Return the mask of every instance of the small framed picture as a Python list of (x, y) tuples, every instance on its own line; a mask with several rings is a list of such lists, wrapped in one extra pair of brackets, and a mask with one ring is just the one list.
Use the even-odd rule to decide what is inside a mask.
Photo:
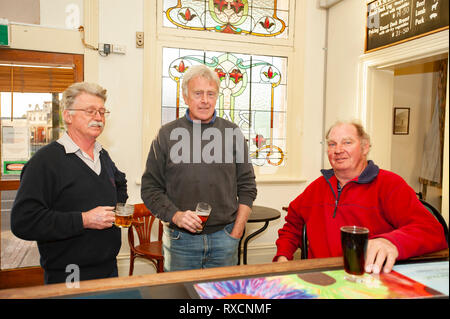
[(410, 108), (408, 107), (394, 107), (393, 122), (393, 134), (396, 135), (408, 135), (409, 133), (410, 110)]

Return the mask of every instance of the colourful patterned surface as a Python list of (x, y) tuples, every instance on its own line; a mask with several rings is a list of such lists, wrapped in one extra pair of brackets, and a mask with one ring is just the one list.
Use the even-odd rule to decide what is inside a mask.
[(194, 287), (200, 298), (205, 299), (240, 298), (287, 299), (378, 299), (401, 298), (420, 298), (436, 296), (441, 294), (422, 284), (394, 271), (388, 274), (375, 275), (365, 274), (356, 279), (348, 277), (344, 270), (329, 271), (256, 278), (194, 284)]

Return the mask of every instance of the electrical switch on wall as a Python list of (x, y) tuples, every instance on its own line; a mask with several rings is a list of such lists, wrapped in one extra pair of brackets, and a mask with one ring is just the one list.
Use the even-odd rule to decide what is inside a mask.
[(126, 52), (126, 47), (125, 45), (113, 44), (103, 43), (99, 43), (98, 48), (99, 54), (103, 56), (106, 56), (112, 53), (117, 54), (125, 54)]

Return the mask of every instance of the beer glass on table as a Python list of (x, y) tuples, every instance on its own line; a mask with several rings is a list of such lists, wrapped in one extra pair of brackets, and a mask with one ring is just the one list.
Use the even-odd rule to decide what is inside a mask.
[(344, 264), (344, 268), (347, 274), (346, 279), (355, 282), (359, 282), (364, 272), (366, 253), (368, 242), (369, 229), (357, 226), (344, 226), (340, 228), (341, 232), (341, 241)]

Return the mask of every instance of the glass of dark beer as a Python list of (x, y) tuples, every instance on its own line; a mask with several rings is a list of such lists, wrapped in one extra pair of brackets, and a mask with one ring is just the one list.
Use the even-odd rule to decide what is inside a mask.
[(364, 270), (366, 253), (368, 241), (369, 229), (364, 227), (354, 226), (344, 226), (340, 228), (341, 232), (341, 242), (343, 254), (344, 266), (346, 273), (350, 275), (349, 280), (354, 280), (357, 278), (354, 276), (360, 276), (364, 274)]

